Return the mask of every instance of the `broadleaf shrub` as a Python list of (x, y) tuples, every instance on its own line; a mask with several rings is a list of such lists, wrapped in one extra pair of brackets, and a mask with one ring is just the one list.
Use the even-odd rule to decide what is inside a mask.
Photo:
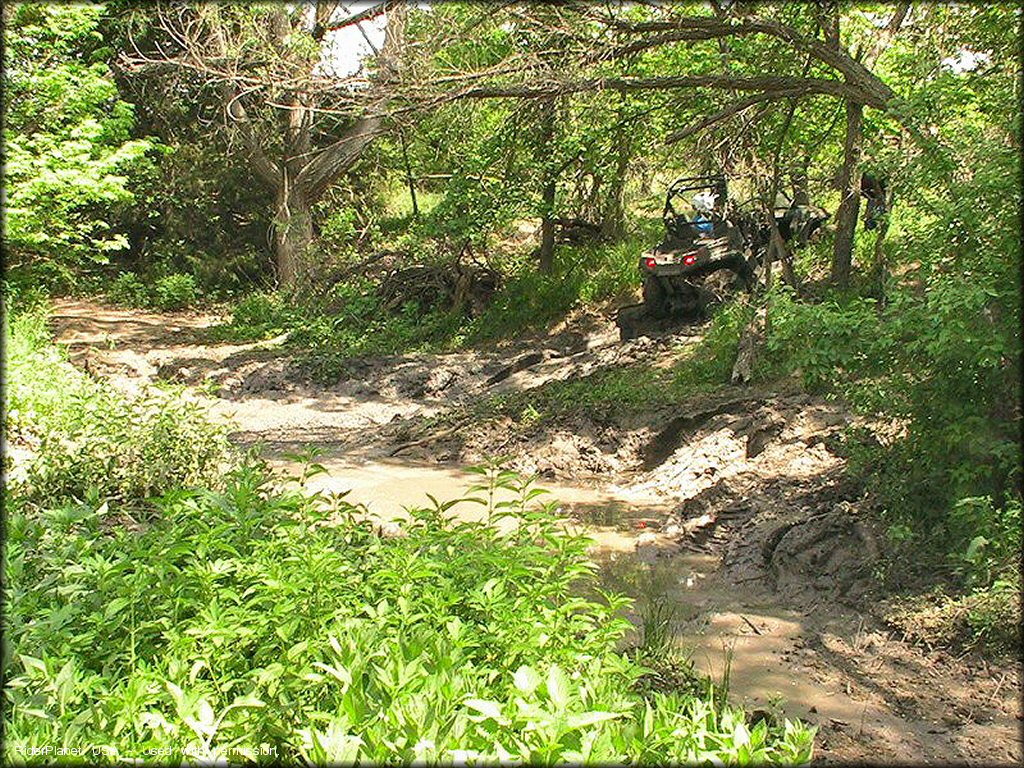
[(156, 518), (140, 532), (104, 531), (100, 523), (109, 510), (80, 504), (51, 508), (17, 502), (10, 517), (7, 636), (15, 653), (8, 655), (5, 756), (11, 759), (43, 744), (95, 744), (106, 759), (140, 757), (159, 748), (212, 757), (231, 757), (272, 747), (277, 759), (315, 763), (514, 760), (532, 763), (575, 761), (807, 761), (813, 733), (802, 725), (754, 726), (742, 737), (744, 713), (688, 694), (641, 694), (636, 690), (645, 668), (615, 650), (627, 623), (615, 614), (629, 601), (614, 595), (597, 601), (578, 596), (594, 577), (584, 538), (566, 533), (557, 517), (541, 506), (495, 509), (495, 520), (513, 520), (514, 526), (451, 521), (437, 508), (413, 509), (400, 537), (383, 537), (362, 520), (362, 511), (337, 498), (280, 491), (261, 467), (250, 463), (228, 475), (223, 491), (177, 490), (156, 501)]
[(128, 307), (144, 307), (149, 305), (150, 301), (149, 290), (139, 277), (134, 272), (123, 272), (111, 281), (106, 291), (106, 297), (116, 305)]
[(17, 471), (7, 478), (12, 489), (33, 498), (57, 502), (88, 497), (137, 503), (177, 488), (205, 486), (216, 483), (230, 454), (224, 428), (211, 422), (200, 407), (166, 391), (149, 391), (136, 398), (126, 398), (107, 384), (92, 379), (69, 364), (62, 350), (50, 342), (43, 313), (24, 313), (6, 321), (8, 441), (14, 450), (24, 452)]
[(172, 274), (157, 279), (153, 288), (153, 297), (155, 305), (161, 309), (180, 309), (195, 303), (199, 295), (198, 285), (194, 277), (189, 274)]
[[(208, 760), (269, 763), (438, 762), (806, 762), (812, 755), (813, 731), (801, 723), (748, 724), (742, 711), (723, 704), (710, 685), (704, 697), (687, 691), (651, 693), (641, 683), (649, 671), (620, 647), (628, 624), (619, 614), (630, 601), (598, 590), (585, 538), (567, 531), (553, 504), (542, 505), (530, 484), (499, 468), (478, 468), (484, 482), (468, 492), (488, 509), (487, 522), (460, 522), (447, 517), (448, 502), (410, 510), (398, 536), (384, 536), (369, 522), (366, 512), (338, 495), (302, 492), (281, 482), (259, 460), (191, 463), (185, 454), (220, 432), (171, 399), (131, 401), (73, 369), (51, 343), (41, 314), (15, 317), (9, 345), (14, 363), (8, 441), (27, 449), (8, 459), (29, 481), (9, 485), (4, 568), (4, 759), (13, 763), (49, 764), (53, 749), (86, 749), (88, 762)], [(490, 491), (499, 486), (515, 492), (514, 500), (495, 502)], [(113, 474), (102, 474), (92, 462), (104, 456)], [(134, 514), (142, 503), (152, 513), (143, 519)], [(72, 435), (77, 455), (61, 446)], [(155, 467), (167, 472), (151, 483)]]

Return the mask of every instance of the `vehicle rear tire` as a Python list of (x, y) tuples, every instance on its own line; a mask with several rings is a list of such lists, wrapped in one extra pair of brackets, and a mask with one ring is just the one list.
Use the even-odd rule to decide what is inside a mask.
[(620, 309), (617, 316), (616, 323), (619, 329), (620, 341), (627, 341), (638, 337), (639, 333), (639, 323), (644, 312), (643, 305), (632, 305)]
[(700, 288), (688, 282), (683, 282), (672, 297), (672, 311), (675, 316), (691, 320), (699, 318), (704, 312), (705, 298)]
[(643, 302), (645, 310), (652, 318), (659, 319), (664, 318), (668, 313), (668, 309), (667, 304), (668, 294), (666, 290), (659, 279), (653, 275), (649, 275), (645, 279), (643, 287)]

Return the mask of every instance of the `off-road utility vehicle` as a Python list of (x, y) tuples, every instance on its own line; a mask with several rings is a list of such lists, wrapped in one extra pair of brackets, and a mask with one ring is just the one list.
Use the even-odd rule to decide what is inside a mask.
[(622, 340), (636, 337), (641, 323), (672, 318), (683, 319), (702, 316), (709, 296), (702, 286), (705, 277), (722, 269), (734, 271), (746, 289), (753, 288), (754, 274), (748, 261), (747, 244), (740, 228), (731, 219), (726, 178), (720, 174), (679, 178), (669, 186), (663, 211), (666, 236), (658, 246), (639, 257), (639, 267), (644, 277), (643, 303), (620, 309), (617, 322)]

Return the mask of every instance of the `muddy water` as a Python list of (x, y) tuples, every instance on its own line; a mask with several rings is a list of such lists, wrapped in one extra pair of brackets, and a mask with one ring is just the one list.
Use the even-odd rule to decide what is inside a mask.
[[(667, 642), (692, 662), (695, 670), (709, 676), (718, 688), (727, 687), (730, 701), (749, 710), (761, 709), (832, 728), (837, 723), (863, 738), (897, 739), (907, 734), (899, 718), (862, 694), (850, 690), (848, 677), (820, 672), (828, 669), (811, 639), (821, 634), (823, 625), (815, 616), (781, 609), (775, 596), (758, 583), (737, 585), (719, 577), (720, 557), (683, 551), (658, 529), (672, 507), (665, 497), (596, 480), (541, 483), (567, 520), (567, 528), (590, 536), (602, 586), (631, 596), (636, 601), (627, 616), (636, 628), (626, 641), (639, 640), (648, 622), (667, 621)], [(468, 490), (482, 481), (481, 476), (452, 465), (396, 459), (360, 460), (341, 455), (317, 458), (328, 472), (309, 478), (304, 485), (311, 491), (345, 492), (347, 501), (365, 506), (371, 517), (382, 525), (397, 524), (408, 516), (408, 509), (429, 504), (428, 494), (443, 502), (472, 495), (486, 498), (486, 492)], [(462, 500), (447, 511), (454, 519), (482, 522), (488, 516), (484, 505)], [(291, 475), (301, 471), (301, 464), (280, 457), (271, 459), (273, 465)], [(494, 502), (512, 501), (516, 494), (498, 490)], [(912, 758), (914, 745), (893, 757)]]
[[(804, 630), (798, 615), (784, 615), (771, 611), (771, 595), (752, 586), (741, 594), (718, 578), (719, 557), (680, 551), (673, 541), (656, 530), (671, 508), (663, 498), (595, 480), (589, 483), (544, 482), (539, 485), (550, 493), (540, 499), (555, 501), (570, 530), (583, 532), (593, 540), (592, 555), (599, 565), (602, 585), (634, 597), (636, 602), (628, 617), (639, 628), (653, 609), (669, 619), (669, 642), (690, 657), (696, 669), (710, 676), (719, 685), (728, 684), (732, 700), (752, 706), (767, 706), (785, 699), (787, 716), (807, 716), (812, 708), (827, 707), (832, 716), (845, 720), (863, 714), (854, 705), (831, 707), (818, 686), (805, 676), (797, 677), (779, 663), (781, 654), (791, 649)], [(408, 508), (430, 505), (428, 494), (441, 501), (487, 495), (485, 491), (469, 491), (484, 478), (455, 466), (397, 459), (356, 461), (341, 456), (316, 459), (328, 470), (304, 483), (310, 491), (345, 493), (347, 501), (365, 506), (373, 519), (383, 524), (408, 518)], [(486, 506), (465, 500), (454, 505), (447, 514), (458, 520), (482, 521), (487, 518)], [(271, 463), (289, 475), (301, 472), (301, 464), (280, 457)], [(514, 492), (498, 490), (494, 501), (514, 501)]]
[[(343, 456), (321, 457), (315, 460), (328, 471), (309, 478), (304, 485), (310, 491), (345, 493), (346, 501), (366, 507), (372, 518), (382, 522), (407, 519), (409, 508), (431, 506), (430, 495), (439, 501), (461, 500), (447, 512), (452, 518), (468, 521), (482, 521), (488, 517), (485, 505), (471, 501), (467, 497), (487, 499), (488, 491), (471, 489), (487, 482), (485, 477), (457, 466), (400, 459), (355, 460)], [(652, 516), (667, 512), (663, 500), (595, 481), (571, 484), (546, 481), (535, 485), (548, 493), (537, 498), (536, 503), (552, 502), (565, 517), (571, 530), (584, 531), (594, 539), (596, 551), (633, 553), (637, 550), (639, 525)], [(288, 475), (294, 476), (302, 472), (302, 465), (292, 459), (272, 458), (271, 465)], [(493, 503), (513, 502), (518, 496), (514, 491), (497, 489), (493, 497)]]
[(804, 638), (811, 632), (804, 614), (779, 609), (771, 593), (756, 584), (738, 586), (719, 578), (720, 558), (712, 555), (656, 549), (653, 558), (644, 555), (642, 548), (630, 554), (595, 552), (602, 566), (601, 581), (607, 586), (635, 597), (637, 602), (629, 618), (640, 628), (653, 616), (669, 622), (669, 643), (692, 661), (695, 669), (709, 676), (718, 687), (727, 687), (731, 700), (750, 709), (779, 707), (790, 718), (798, 717), (815, 722), (824, 717), (855, 723), (864, 713), (864, 707), (843, 695), (840, 689), (829, 690), (807, 675), (794, 675), (792, 666), (781, 662), (792, 653), (800, 657)]

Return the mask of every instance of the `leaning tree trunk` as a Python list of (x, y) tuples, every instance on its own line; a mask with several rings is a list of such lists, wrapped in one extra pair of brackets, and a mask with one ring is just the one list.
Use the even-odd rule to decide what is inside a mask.
[(539, 269), (547, 275), (553, 271), (554, 263), (554, 247), (555, 243), (553, 210), (554, 208), (556, 187), (554, 179), (549, 179), (545, 184), (542, 196), (542, 203), (544, 210), (541, 227), (541, 242), (538, 257)]
[[(878, 225), (874, 248), (873, 273), (873, 281), (876, 287), (878, 299), (880, 309), (885, 307), (887, 302), (886, 291), (886, 285), (887, 267), (884, 243), (888, 227), (888, 215), (883, 215)], [(886, 200), (887, 210), (892, 201)]]
[(553, 143), (555, 133), (556, 105), (554, 99), (549, 99), (542, 107), (540, 154), (539, 159), (544, 165), (542, 200), (541, 242), (538, 257), (539, 269), (545, 273), (553, 272), (554, 261), (554, 213), (557, 178), (552, 159)]
[(633, 147), (633, 134), (629, 129), (625, 115), (626, 109), (626, 101), (624, 95), (619, 93), (619, 104), (616, 115), (618, 119), (615, 132), (615, 144), (618, 150), (612, 178), (606, 194), (606, 201), (602, 215), (602, 233), (607, 239), (619, 240), (626, 230), (625, 207), (625, 189)]
[(288, 184), (286, 178), (278, 190), (276, 196), (275, 227), (275, 258), (279, 285), (291, 287), (295, 285), (297, 280), (305, 269), (305, 257), (313, 241), (312, 206), (308, 196), (299, 189)]
[(837, 214), (836, 231), (831, 276), (833, 283), (840, 287), (848, 286), (851, 274), (855, 232), (859, 208), (860, 182), (860, 171), (859, 166), (862, 136), (863, 104), (851, 101), (847, 101), (847, 123), (844, 150), (844, 162), (840, 180), (840, 185), (842, 197)]

